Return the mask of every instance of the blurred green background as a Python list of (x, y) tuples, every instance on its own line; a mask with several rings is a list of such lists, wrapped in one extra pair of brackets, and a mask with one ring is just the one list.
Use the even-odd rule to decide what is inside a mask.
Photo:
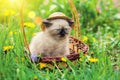
[[(40, 63), (36, 64), (32, 63), (31, 62), (24, 52), (24, 45), (22, 32), (20, 26), (21, 25), (20, 20), (20, 7), (23, 6), (23, 14), (24, 26), (28, 42), (30, 42), (31, 38), (37, 34), (35, 33), (41, 30), (40, 25), (43, 19), (47, 18), (51, 13), (58, 11), (65, 13), (67, 16), (72, 17), (70, 6), (67, 1), (68, 0), (24, 0), (23, 4), (22, 5), (22, 0), (0, 0), (0, 80), (120, 80), (120, 26), (120, 18), (119, 7), (120, 9), (119, 2), (115, 3), (116, 0), (72, 0), (75, 5), (79, 15), (80, 20), (81, 34), (82, 32), (81, 40), (88, 45), (89, 45), (90, 49), (89, 50), (88, 55), (84, 56), (80, 51), (80, 60), (77, 60), (75, 65), (69, 61), (67, 61), (67, 62), (69, 68), (67, 68), (61, 67), (61, 72), (53, 66), (49, 66), (52, 68), (50, 69), (47, 68), (41, 69), (41, 65)], [(75, 33), (73, 32), (72, 31), (71, 36)], [(44, 66), (47, 65), (46, 63)]]

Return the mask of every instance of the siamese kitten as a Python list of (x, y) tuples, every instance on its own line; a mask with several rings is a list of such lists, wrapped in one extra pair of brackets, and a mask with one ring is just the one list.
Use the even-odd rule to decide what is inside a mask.
[(45, 26), (45, 30), (40, 32), (38, 32), (38, 34), (32, 38), (32, 40), (29, 47), (30, 48), (31, 56), (32, 61), (35, 62), (37, 60), (37, 56), (41, 55), (39, 56), (43, 57), (51, 57), (60, 56), (64, 56), (69, 55), (70, 51), (69, 53), (69, 45), (68, 47), (69, 41), (69, 35), (72, 28), (71, 29), (71, 25), (75, 22), (71, 21), (68, 21), (64, 19), (59, 19), (47, 20), (48, 19), (42, 21), (44, 22), (42, 22)]

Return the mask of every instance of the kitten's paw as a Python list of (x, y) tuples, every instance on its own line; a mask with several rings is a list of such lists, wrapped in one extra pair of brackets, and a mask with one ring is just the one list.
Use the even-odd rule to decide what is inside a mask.
[(30, 57), (33, 63), (34, 62), (38, 62), (37, 55), (32, 53), (30, 56)]

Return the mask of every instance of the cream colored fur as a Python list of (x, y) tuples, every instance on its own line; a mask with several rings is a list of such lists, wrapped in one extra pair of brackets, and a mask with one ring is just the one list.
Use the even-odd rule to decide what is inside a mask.
[[(33, 37), (29, 47), (30, 49), (31, 54), (40, 55), (43, 57), (47, 57), (60, 56), (64, 56), (69, 54), (69, 49), (68, 45), (69, 41), (69, 34), (71, 30), (71, 28), (66, 20), (60, 19), (55, 19), (57, 20), (53, 20), (51, 21), (52, 25), (48, 28), (45, 29), (47, 30), (38, 33), (37, 35)], [(56, 35), (57, 31), (55, 30), (60, 29), (63, 27), (68, 29), (68, 34), (64, 36), (66, 37), (61, 37), (58, 35)]]

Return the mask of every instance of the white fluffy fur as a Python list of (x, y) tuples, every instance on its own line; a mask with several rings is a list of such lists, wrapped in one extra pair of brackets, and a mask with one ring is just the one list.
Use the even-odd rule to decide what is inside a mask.
[(50, 30), (57, 29), (58, 29), (64, 26), (64, 27), (68, 28), (70, 34), (70, 31), (71, 29), (67, 21), (62, 19), (56, 19), (58, 20), (54, 20), (50, 22), (54, 24), (53, 25), (49, 27), (49, 28), (44, 31), (40, 32), (35, 36), (33, 37), (29, 47), (30, 47), (30, 50), (31, 54), (40, 55), (43, 57), (47, 57), (60, 56), (64, 56), (69, 54), (69, 49), (68, 45), (69, 41), (69, 34), (67, 35), (63, 38), (62, 39), (57, 35), (50, 35), (51, 31), (50, 33)]

